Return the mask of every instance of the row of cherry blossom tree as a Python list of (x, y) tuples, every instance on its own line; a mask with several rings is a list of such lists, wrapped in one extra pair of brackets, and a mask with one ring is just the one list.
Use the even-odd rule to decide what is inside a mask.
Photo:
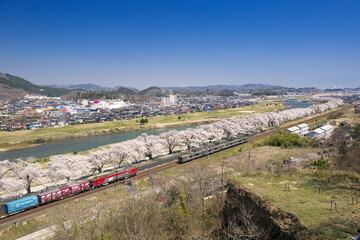
[(42, 179), (42, 182), (48, 182), (57, 183), (60, 181), (73, 181), (87, 174), (102, 173), (105, 166), (110, 166), (118, 168), (124, 165), (136, 163), (143, 159), (147, 159), (152, 160), (155, 156), (166, 153), (171, 154), (176, 148), (180, 149), (184, 148), (189, 149), (206, 142), (211, 142), (236, 136), (261, 131), (273, 126), (277, 126), (284, 122), (293, 120), (329, 110), (337, 107), (343, 103), (341, 99), (330, 98), (322, 98), (318, 97), (316, 101), (328, 101), (325, 103), (311, 106), (307, 108), (301, 108), (285, 110), (280, 112), (272, 112), (260, 114), (254, 114), (243, 117), (220, 121), (210, 124), (198, 126), (197, 128), (190, 128), (183, 131), (170, 130), (157, 136), (149, 135), (145, 133), (133, 140), (118, 143), (99, 149), (92, 151), (87, 155), (77, 154), (69, 154), (53, 156), (50, 159), (50, 166), (46, 169), (42, 169), (38, 163), (31, 163), (31, 161), (19, 160), (15, 162), (4, 161), (0, 162), (0, 170), (4, 169), (0, 175), (0, 187), (7, 192), (15, 192), (25, 188), (29, 194), (31, 191), (31, 186), (34, 181)]

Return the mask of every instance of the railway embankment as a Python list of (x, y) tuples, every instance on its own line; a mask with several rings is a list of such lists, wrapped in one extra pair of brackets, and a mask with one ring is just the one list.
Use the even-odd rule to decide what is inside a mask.
[(222, 228), (224, 235), (224, 239), (241, 239), (246, 236), (253, 236), (249, 239), (279, 239), (290, 240), (303, 239), (308, 233), (307, 229), (299, 220), (296, 216), (291, 213), (282, 210), (276, 207), (272, 206), (270, 202), (265, 200), (236, 181), (230, 180), (228, 183), (228, 189), (223, 210)]

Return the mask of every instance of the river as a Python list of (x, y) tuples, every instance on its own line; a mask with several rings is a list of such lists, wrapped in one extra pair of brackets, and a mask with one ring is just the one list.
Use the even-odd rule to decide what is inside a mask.
[(292, 99), (285, 99), (284, 101), (284, 105), (286, 109), (301, 108), (306, 108), (312, 105), (312, 104), (308, 102), (302, 102), (297, 100), (299, 99), (295, 99), (296, 98)]
[(50, 156), (73, 152), (75, 151), (78, 152), (84, 151), (105, 145), (133, 139), (139, 136), (143, 133), (147, 133), (149, 135), (158, 135), (164, 132), (171, 130), (184, 130), (188, 128), (194, 128), (199, 125), (194, 125), (192, 126), (186, 126), (167, 129), (161, 129), (142, 131), (121, 132), (112, 134), (96, 135), (59, 140), (51, 142), (41, 145), (25, 149), (13, 150), (12, 151), (0, 152), (0, 161), (8, 159), (10, 160), (14, 160), (18, 158), (22, 158), (25, 159), (29, 157), (41, 158)]

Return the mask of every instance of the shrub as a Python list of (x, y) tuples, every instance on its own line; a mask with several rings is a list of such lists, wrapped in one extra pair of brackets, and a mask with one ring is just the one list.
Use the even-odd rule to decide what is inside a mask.
[(317, 160), (316, 160), (310, 163), (311, 166), (316, 166), (318, 169), (325, 170), (329, 169), (330, 165), (329, 161), (324, 159), (319, 159)]
[(305, 147), (312, 146), (316, 146), (316, 140), (312, 139), (308, 137), (302, 137), (296, 134), (292, 134), (284, 132), (278, 132), (278, 133), (268, 138), (267, 138), (261, 143), (258, 145), (278, 146), (285, 148), (299, 147), (303, 146)]

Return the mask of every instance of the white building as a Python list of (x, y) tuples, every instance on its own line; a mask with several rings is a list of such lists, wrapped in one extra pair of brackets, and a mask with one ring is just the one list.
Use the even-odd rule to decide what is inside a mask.
[(171, 95), (168, 97), (162, 97), (161, 100), (161, 105), (165, 106), (176, 105), (177, 103), (177, 96), (175, 95)]
[(309, 133), (310, 138), (318, 138), (316, 139), (323, 138), (325, 135), (325, 133), (322, 129), (318, 128), (314, 130)]
[(324, 126), (323, 126), (319, 129), (322, 129), (325, 133), (326, 136), (330, 136), (333, 132), (334, 131), (334, 127), (331, 125), (326, 125)]
[(177, 96), (175, 95), (170, 95), (169, 98), (170, 105), (176, 105), (177, 103)]
[(308, 124), (304, 124), (306, 123), (302, 124), (301, 124), (287, 129), (285, 132), (293, 134), (297, 134), (301, 136), (305, 136), (309, 134), (309, 128)]
[(288, 128), (286, 131), (287, 133), (296, 134), (300, 135), (300, 128), (297, 126), (293, 126), (295, 127)]
[(334, 130), (334, 127), (330, 125), (325, 125), (325, 126), (318, 128), (310, 132), (309, 135), (312, 138), (317, 138), (317, 139), (331, 136)]
[(28, 95), (28, 94), (24, 96), (24, 99), (27, 100), (40, 100), (44, 99), (55, 100), (61, 100), (61, 98), (59, 97), (49, 97), (42, 95)]
[(309, 134), (309, 128), (308, 124), (304, 124), (306, 123), (298, 125), (297, 126), (300, 130), (300, 134), (298, 135), (305, 136)]
[(129, 105), (127, 103), (121, 100), (108, 100), (106, 101), (104, 100), (97, 102), (91, 105), (92, 108), (107, 109), (116, 109), (124, 107)]

